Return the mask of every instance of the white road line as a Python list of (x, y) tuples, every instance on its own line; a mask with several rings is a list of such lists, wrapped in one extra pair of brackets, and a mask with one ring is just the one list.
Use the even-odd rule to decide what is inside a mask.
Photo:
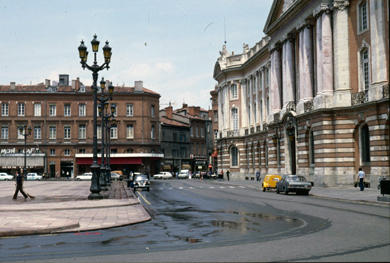
[(183, 187), (179, 187), (179, 189), (183, 189)]
[(159, 190), (163, 190), (163, 187), (160, 187)]
[(199, 188), (203, 188), (201, 185)]
[(189, 187), (189, 189), (193, 189), (193, 187)]
[(171, 186), (169, 189), (173, 189)]
[(215, 188), (211, 186), (210, 186), (210, 188)]
[(226, 187), (220, 186), (220, 188), (224, 188)]
[(238, 186), (241, 188), (246, 188), (243, 186)]
[(229, 186), (229, 188), (236, 188), (233, 186)]

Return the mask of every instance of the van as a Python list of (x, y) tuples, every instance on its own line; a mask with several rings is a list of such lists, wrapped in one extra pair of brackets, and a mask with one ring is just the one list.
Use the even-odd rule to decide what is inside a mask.
[(190, 175), (189, 172), (189, 170), (187, 169), (183, 170), (182, 169), (178, 175), (178, 179), (188, 179)]
[(280, 179), (281, 181), (281, 176), (279, 175), (266, 175), (262, 184), (263, 190), (263, 192), (267, 191), (265, 190), (276, 189), (276, 184)]

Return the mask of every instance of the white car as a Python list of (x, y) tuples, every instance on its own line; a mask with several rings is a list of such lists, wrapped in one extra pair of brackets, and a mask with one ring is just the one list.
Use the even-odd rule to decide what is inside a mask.
[(13, 180), (14, 176), (12, 175), (10, 175), (6, 173), (0, 173), (0, 180), (6, 181)]
[(160, 172), (159, 174), (155, 174), (153, 177), (155, 178), (153, 179), (172, 179), (172, 174), (169, 172)]
[(36, 180), (41, 180), (42, 178), (42, 176), (37, 174), (38, 173), (28, 173), (27, 176), (27, 180), (34, 180), (38, 181)]
[(90, 172), (86, 173), (85, 173), (81, 175), (78, 175), (76, 178), (76, 180), (80, 181), (81, 180), (91, 180), (92, 178), (92, 173)]
[(111, 180), (115, 180), (115, 181), (120, 179), (121, 175), (120, 177), (120, 174), (111, 172)]
[(178, 179), (184, 179), (182, 178), (186, 179), (190, 178), (189, 171), (190, 170), (181, 170), (179, 174), (178, 175)]

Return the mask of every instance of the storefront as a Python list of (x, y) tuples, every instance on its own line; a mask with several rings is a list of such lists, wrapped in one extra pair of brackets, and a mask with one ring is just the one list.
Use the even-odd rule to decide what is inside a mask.
[[(15, 153), (15, 148), (11, 149), (2, 149), (0, 156), (0, 168), (2, 172), (6, 172), (10, 174), (15, 174), (17, 170), (21, 170), (24, 166), (25, 154), (23, 153)], [(44, 153), (40, 153), (34, 148), (30, 148), (32, 149), (27, 149), (26, 154), (26, 168), (27, 172), (35, 172), (42, 175), (45, 171), (45, 162), (46, 156)]]

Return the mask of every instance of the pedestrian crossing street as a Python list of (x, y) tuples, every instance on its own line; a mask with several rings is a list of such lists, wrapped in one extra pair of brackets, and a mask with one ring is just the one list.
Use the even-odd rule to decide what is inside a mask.
[(151, 185), (150, 190), (172, 190), (176, 189), (180, 190), (187, 189), (227, 189), (234, 189), (236, 188), (243, 189), (247, 188), (258, 189), (258, 187), (252, 186), (190, 186), (182, 187), (184, 186), (176, 187), (171, 187), (173, 186), (167, 187), (162, 187), (160, 186), (156, 187), (152, 187)]

